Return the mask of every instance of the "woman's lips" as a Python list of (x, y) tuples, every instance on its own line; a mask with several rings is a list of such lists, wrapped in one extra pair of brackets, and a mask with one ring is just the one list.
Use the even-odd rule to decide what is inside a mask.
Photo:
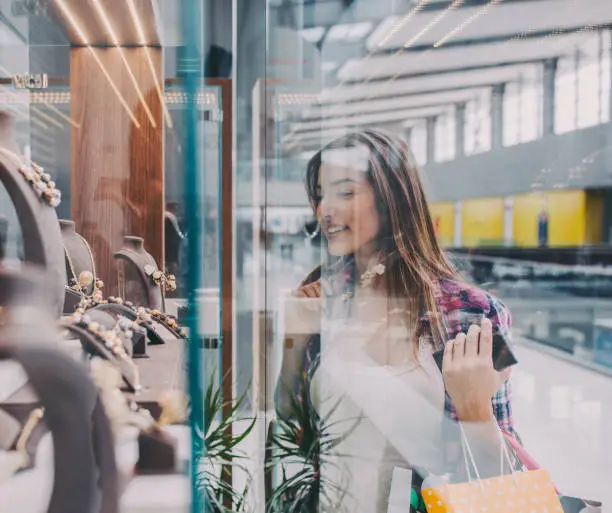
[(347, 230), (349, 230), (347, 226), (338, 225), (334, 225), (325, 228), (325, 233), (328, 238), (334, 236)]

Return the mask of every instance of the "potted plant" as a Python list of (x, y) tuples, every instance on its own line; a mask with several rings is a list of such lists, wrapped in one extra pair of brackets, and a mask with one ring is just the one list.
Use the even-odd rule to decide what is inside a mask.
[[(322, 511), (343, 512), (343, 499), (347, 494), (348, 483), (335, 481), (330, 478), (332, 469), (340, 469), (332, 457), (335, 447), (354, 431), (361, 420), (352, 418), (352, 425), (344, 432), (338, 435), (338, 425), (346, 421), (329, 422), (343, 398), (338, 399), (323, 418), (310, 400), (309, 387), (304, 384), (297, 395), (288, 394), (290, 406), (284, 411), (277, 410), (277, 419), (274, 427), (270, 433), (266, 469), (268, 473), (276, 469), (280, 471), (280, 481), (269, 490), (266, 507), (267, 513), (318, 513)], [(341, 472), (332, 472), (337, 479)]]
[[(197, 440), (198, 478), (197, 483), (205, 513), (240, 513), (248, 511), (247, 496), (251, 479), (250, 472), (243, 463), (247, 456), (239, 447), (252, 431), (256, 420), (242, 417), (240, 412), (246, 396), (246, 392), (236, 400), (229, 403), (224, 402), (222, 392), (222, 383), (216, 379), (216, 372), (213, 372), (207, 387), (204, 399), (204, 417), (200, 435)], [(247, 476), (245, 488), (237, 491), (232, 484), (232, 472), (238, 468)], [(246, 429), (237, 435), (232, 429), (238, 424), (248, 423)]]

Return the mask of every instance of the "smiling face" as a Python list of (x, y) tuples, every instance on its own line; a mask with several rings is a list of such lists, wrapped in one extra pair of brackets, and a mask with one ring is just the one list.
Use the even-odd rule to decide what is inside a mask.
[(380, 218), (376, 203), (374, 189), (367, 180), (366, 173), (342, 166), (327, 164), (323, 164), (320, 169), (319, 176), (319, 185), (320, 201), (317, 211), (317, 217), (327, 240), (329, 253), (334, 256), (373, 252), (376, 246), (376, 240), (380, 231)]

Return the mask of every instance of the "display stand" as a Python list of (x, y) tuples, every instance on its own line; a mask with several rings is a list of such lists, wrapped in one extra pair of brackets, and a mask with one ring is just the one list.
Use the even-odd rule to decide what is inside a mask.
[(53, 301), (54, 312), (60, 315), (64, 301), (64, 286), (66, 279), (62, 238), (55, 209), (41, 201), (33, 190), (32, 186), (23, 176), (18, 169), (26, 163), (12, 135), (12, 117), (4, 111), (0, 111), (0, 181), (6, 189), (13, 203), (21, 225), (22, 233), (27, 234), (24, 238), (24, 250), (25, 262), (41, 266), (45, 268), (53, 285), (50, 295)]
[[(81, 365), (59, 351), (47, 348), (49, 334), (53, 332), (53, 315), (47, 313), (48, 291), (44, 275), (39, 275), (33, 270), (21, 274), (0, 269), (0, 303), (2, 307), (0, 327), (0, 360), (12, 359), (21, 364), (28, 377), (31, 388), (37, 398), (35, 403), (21, 405), (31, 411), (40, 406), (44, 407), (44, 422), (52, 433), (54, 459), (53, 466), (54, 481), (47, 513), (80, 513), (91, 510), (92, 504), (98, 504), (98, 511), (108, 513), (118, 513), (118, 477), (111, 429), (96, 389), (85, 373)], [(35, 442), (35, 430), (41, 426), (39, 421), (28, 442)], [(37, 321), (32, 323), (32, 314)], [(30, 446), (25, 447), (30, 454)]]
[[(168, 343), (174, 341), (178, 338), (178, 335), (170, 331), (169, 329), (159, 322), (153, 319), (150, 325), (146, 327), (148, 336), (151, 344), (154, 345), (158, 345)], [(124, 305), (113, 303), (105, 303), (97, 306), (96, 309), (102, 311), (109, 311), (127, 318), (132, 321), (136, 321), (138, 316), (137, 312), (135, 310)]]
[(131, 392), (135, 392), (138, 387), (138, 381), (136, 372), (134, 367), (127, 362), (120, 358), (115, 356), (98, 338), (85, 329), (75, 325), (70, 320), (65, 320), (61, 322), (61, 327), (69, 332), (81, 342), (84, 351), (91, 356), (99, 357), (112, 363), (119, 368), (121, 372), (126, 391)]
[[(100, 323), (106, 329), (112, 329), (117, 322), (124, 318), (130, 321), (135, 320), (113, 309), (100, 308), (107, 305), (101, 304), (87, 311), (91, 319)], [(135, 358), (140, 358), (147, 357), (147, 353), (146, 349), (148, 340), (148, 334), (146, 329), (133, 323), (130, 329), (133, 333), (132, 342), (126, 349), (130, 357)]]
[[(75, 222), (68, 220), (59, 220), (60, 227), (66, 255), (66, 271), (68, 282), (72, 279), (80, 284), (84, 294), (91, 296), (95, 290), (96, 268), (93, 254), (86, 240), (75, 231)], [(86, 279), (82, 279), (85, 275)]]
[(164, 310), (162, 287), (155, 283), (147, 270), (148, 268), (159, 269), (155, 260), (144, 248), (144, 239), (132, 236), (125, 236), (122, 248), (113, 255), (117, 262), (119, 296), (127, 301), (153, 309)]

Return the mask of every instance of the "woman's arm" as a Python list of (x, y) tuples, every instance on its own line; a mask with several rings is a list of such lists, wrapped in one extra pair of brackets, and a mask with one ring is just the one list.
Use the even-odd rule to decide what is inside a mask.
[(471, 450), (481, 478), (499, 474), (502, 468), (503, 440), (498, 425), (497, 413), (494, 409), (495, 403), (490, 399), (503, 393), (509, 372), (498, 372), (494, 369), (492, 359), (492, 321), (486, 317), (480, 327), (474, 325), (469, 328), (467, 335), (461, 333), (445, 347), (443, 371), (446, 389), (455, 407), (466, 440), (461, 443), (467, 442)]

